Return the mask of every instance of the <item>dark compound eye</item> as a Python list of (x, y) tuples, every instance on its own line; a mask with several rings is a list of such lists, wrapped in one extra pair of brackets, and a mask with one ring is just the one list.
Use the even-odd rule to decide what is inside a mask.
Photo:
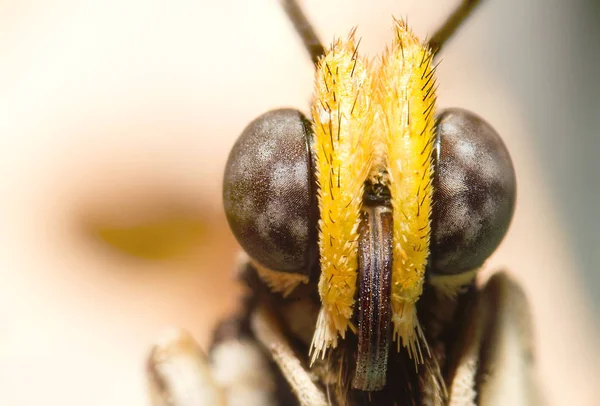
[(310, 123), (300, 112), (290, 109), (280, 109), (263, 114), (247, 126), (231, 150), (226, 167), (223, 185), (223, 202), (229, 224), (237, 240), (247, 253), (262, 266), (277, 271), (308, 274), (311, 258), (316, 251), (316, 201), (309, 144), (310, 140)]
[(454, 274), (478, 268), (493, 253), (505, 235), (513, 215), (516, 195), (516, 182), (514, 170), (510, 156), (500, 137), (489, 124), (474, 114), (462, 109), (450, 109), (442, 112), (438, 118), (438, 152), (435, 170), (432, 218), (432, 231), (430, 269), (435, 273)]

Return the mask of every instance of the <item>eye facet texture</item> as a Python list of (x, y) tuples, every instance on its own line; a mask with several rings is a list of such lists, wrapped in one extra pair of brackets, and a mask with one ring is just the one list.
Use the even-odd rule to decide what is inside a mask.
[(311, 123), (299, 112), (292, 109), (278, 109), (261, 115), (247, 126), (231, 150), (226, 167), (223, 184), (223, 202), (229, 224), (239, 243), (250, 256), (260, 264), (272, 270), (295, 273), (307, 273), (316, 238), (315, 197), (309, 145)]
[(434, 273), (447, 274), (455, 274), (478, 268), (492, 254), (504, 237), (513, 215), (516, 196), (516, 177), (510, 156), (500, 137), (489, 124), (471, 112), (460, 109), (449, 109), (442, 112), (438, 118), (438, 149), (435, 169), (432, 220), (431, 254), (429, 266)]

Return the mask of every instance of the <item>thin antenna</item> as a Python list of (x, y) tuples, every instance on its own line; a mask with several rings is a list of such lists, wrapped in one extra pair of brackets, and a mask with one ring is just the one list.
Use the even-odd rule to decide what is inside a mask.
[(428, 43), (434, 54), (438, 53), (446, 43), (462, 24), (471, 14), (476, 7), (481, 3), (481, 0), (462, 0), (461, 2), (452, 13), (430, 39)]
[(283, 8), (287, 15), (304, 44), (305, 48), (309, 54), (313, 63), (316, 65), (319, 59), (324, 55), (325, 51), (322, 44), (302, 9), (296, 0), (280, 0)]

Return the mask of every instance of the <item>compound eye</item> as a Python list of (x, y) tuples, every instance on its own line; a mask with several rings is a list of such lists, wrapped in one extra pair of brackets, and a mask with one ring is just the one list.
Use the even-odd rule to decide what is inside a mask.
[(250, 257), (268, 269), (284, 272), (308, 274), (313, 245), (316, 252), (316, 217), (314, 211), (316, 206), (315, 187), (311, 170), (310, 139), (310, 122), (298, 111), (291, 109), (279, 109), (261, 115), (246, 127), (231, 150), (226, 167), (223, 184), (223, 199), (226, 216), (233, 233), (240, 244)]
[(458, 109), (449, 109), (442, 112), (438, 118), (437, 136), (438, 147), (435, 168), (432, 219), (432, 228), (430, 268), (436, 274), (455, 274), (478, 268), (492, 254), (504, 237), (512, 218), (516, 196), (516, 179), (511, 159), (506, 147), (497, 133), (487, 122), (469, 111)]

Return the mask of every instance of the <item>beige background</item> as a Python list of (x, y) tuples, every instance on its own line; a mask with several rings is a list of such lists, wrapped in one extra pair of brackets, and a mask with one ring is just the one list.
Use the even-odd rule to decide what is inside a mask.
[[(166, 325), (187, 327), (206, 347), (211, 326), (234, 308), (237, 291), (230, 280), (236, 249), (221, 212), (220, 191), (221, 174), (229, 148), (246, 123), (264, 111), (281, 106), (295, 106), (306, 111), (311, 94), (312, 66), (275, 0), (229, 1), (4, 1), (0, 0), (0, 274), (0, 405), (145, 405), (143, 363), (148, 346)], [(530, 298), (536, 322), (540, 376), (550, 405), (597, 405), (596, 375), (600, 374), (597, 315), (598, 296), (590, 295), (598, 288), (597, 179), (595, 122), (598, 106), (597, 10), (582, 2), (489, 0), (445, 52), (439, 72), (441, 106), (465, 106), (486, 118), (503, 135), (515, 161), (519, 182), (518, 208), (508, 237), (487, 268), (507, 267), (521, 281)], [(363, 52), (375, 55), (390, 38), (391, 15), (405, 16), (420, 36), (431, 32), (452, 7), (452, 1), (379, 1), (305, 0), (304, 4), (325, 42), (359, 24)]]

